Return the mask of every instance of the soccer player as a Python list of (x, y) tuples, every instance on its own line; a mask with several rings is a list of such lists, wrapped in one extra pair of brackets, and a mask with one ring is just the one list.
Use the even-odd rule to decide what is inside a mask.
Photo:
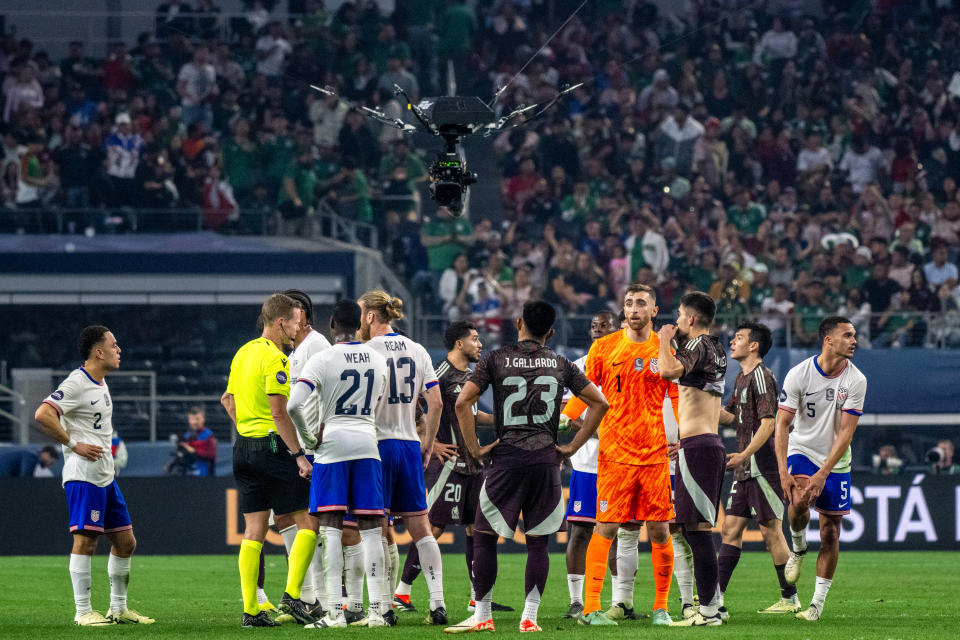
[[(354, 339), (360, 327), (360, 308), (353, 300), (341, 300), (335, 305), (331, 321), (331, 332), (337, 344), (313, 355), (303, 368), (291, 395), (288, 408), (295, 423), (316, 451), (311, 482), (309, 510), (318, 519), (326, 572), (327, 614), (306, 628), (347, 627), (341, 597), (341, 583), (344, 566), (343, 548), (341, 542), (344, 512), (349, 510), (356, 519), (359, 530), (371, 603), (367, 626), (386, 626), (380, 607), (388, 588), (384, 550), (380, 540), (384, 502), (382, 494), (382, 468), (378, 452), (374, 419), (377, 402), (385, 392), (388, 370), (386, 360), (373, 349)], [(311, 425), (306, 421), (310, 398), (317, 395), (321, 414), (318, 421)]]
[[(312, 328), (314, 319), (312, 301), (308, 294), (300, 290), (291, 289), (282, 292), (298, 302), (301, 308), (301, 320), (293, 340), (294, 349), (289, 356), (291, 380), (295, 383), (307, 361), (315, 354), (329, 347), (331, 343), (323, 335)], [(315, 551), (301, 588), (301, 599), (307, 604), (312, 617), (319, 618), (323, 615), (323, 604), (326, 600), (322, 563), (323, 553)], [(275, 516), (275, 524), (283, 540), (288, 557), (297, 533), (297, 525), (289, 515)], [(314, 433), (319, 430), (320, 421), (317, 395), (310, 395), (304, 408), (305, 422), (307, 429)], [(298, 430), (298, 440), (312, 464), (314, 453)]]
[[(527, 547), (527, 560), (525, 576), (525, 605), (519, 628), (521, 632), (538, 631), (537, 614), (549, 571), (548, 536), (558, 531), (563, 522), (564, 505), (560, 475), (561, 459), (571, 456), (594, 434), (608, 406), (601, 393), (572, 363), (545, 346), (552, 335), (556, 313), (553, 307), (541, 300), (524, 303), (522, 317), (516, 321), (519, 343), (507, 345), (486, 355), (478, 364), (472, 378), (464, 386), (455, 406), (465, 445), (474, 459), (492, 458), (481, 491), (474, 529), (473, 585), (477, 595), (476, 609), (471, 617), (445, 630), (448, 634), (494, 630), (491, 607), (493, 586), (496, 580), (498, 535), (512, 539), (522, 511)], [(565, 387), (589, 405), (584, 425), (567, 445), (557, 446), (557, 437), (561, 402)], [(495, 441), (481, 448), (477, 439), (471, 411), (481, 395), (489, 386), (493, 387)]]
[[(82, 329), (77, 345), (84, 363), (69, 374), (35, 411), (35, 418), (47, 435), (62, 445), (64, 464), (62, 474), (69, 512), (69, 528), (73, 535), (73, 546), (69, 564), (76, 610), (74, 621), (77, 626), (101, 626), (115, 624), (152, 624), (154, 620), (127, 607), (127, 596), (131, 559), (136, 543), (127, 506), (115, 478), (114, 461), (110, 451), (113, 432), (111, 397), (104, 378), (120, 366), (120, 348), (114, 335), (106, 326), (94, 325)], [(110, 585), (110, 606), (105, 616), (91, 608), (91, 563), (100, 534), (105, 534), (112, 543), (107, 568)]]
[[(469, 577), (472, 573), (473, 549), (473, 525), (483, 479), (481, 462), (471, 456), (465, 444), (455, 411), (455, 403), (463, 387), (472, 375), (469, 364), (478, 362), (482, 351), (482, 343), (476, 328), (470, 321), (459, 320), (450, 324), (444, 335), (444, 343), (448, 350), (445, 360), (436, 367), (443, 404), (440, 425), (434, 446), (434, 453), (425, 472), (427, 492), (428, 517), (434, 537), (438, 538), (448, 525), (463, 525), (466, 533), (466, 561)], [(394, 604), (399, 610), (416, 611), (410, 601), (411, 585), (420, 572), (419, 555), (416, 544), (411, 544), (403, 568), (403, 574), (394, 596)], [(473, 407), (476, 424), (493, 425), (493, 416)], [(471, 587), (471, 604), (475, 606), (475, 595)], [(513, 610), (502, 605), (493, 605), (503, 610)]]
[[(583, 610), (583, 589), (587, 547), (596, 522), (596, 491), (597, 459), (600, 441), (595, 437), (588, 440), (571, 458), (572, 472), (570, 478), (566, 517), (568, 525), (568, 540), (566, 552), (567, 581), (570, 599), (570, 606), (565, 618), (578, 618)], [(619, 325), (617, 317), (612, 311), (603, 311), (593, 316), (590, 327), (590, 336), (593, 341), (617, 331)], [(582, 423), (579, 417), (583, 407), (582, 402), (568, 400), (560, 419), (560, 429), (579, 427)], [(581, 371), (585, 371), (586, 355), (573, 362)]]
[[(677, 524), (682, 526), (685, 537), (693, 552), (694, 575), (700, 603), (698, 613), (671, 624), (678, 626), (714, 626), (722, 624), (717, 597), (718, 562), (711, 530), (716, 524), (726, 458), (724, 448), (718, 434), (719, 419), (726, 367), (726, 355), (718, 339), (709, 334), (717, 306), (710, 296), (702, 292), (691, 292), (681, 298), (676, 326), (668, 324), (660, 328), (659, 370), (665, 380), (676, 380), (679, 387), (679, 446), (674, 500)], [(675, 336), (680, 343), (674, 355), (670, 344)]]
[(790, 503), (788, 512), (793, 548), (785, 568), (786, 581), (796, 584), (807, 548), (806, 531), (811, 506), (819, 512), (820, 548), (817, 559), (817, 574), (814, 596), (808, 608), (796, 614), (797, 618), (812, 621), (820, 619), (837, 564), (842, 517), (850, 512), (850, 490), (851, 441), (862, 414), (867, 385), (866, 377), (850, 362), (856, 347), (856, 332), (851, 322), (844, 317), (832, 316), (824, 319), (818, 328), (822, 347), (821, 353), (803, 361), (788, 372), (781, 391), (775, 438), (782, 487)]
[(740, 363), (741, 373), (737, 376), (733, 393), (720, 414), (720, 425), (735, 425), (739, 451), (727, 455), (726, 469), (732, 469), (734, 475), (722, 528), (722, 544), (718, 556), (720, 614), (722, 619), (729, 617), (724, 602), (724, 593), (741, 554), (743, 532), (752, 517), (756, 517), (764, 540), (773, 560), (781, 591), (781, 600), (758, 613), (794, 613), (800, 610), (796, 587), (785, 580), (784, 569), (790, 553), (782, 529), (784, 502), (774, 444), (774, 432), (778, 393), (776, 377), (762, 360), (772, 345), (771, 331), (764, 324), (746, 322), (738, 326), (730, 346), (730, 358)]
[(298, 528), (288, 559), (287, 585), (278, 608), (304, 625), (313, 621), (306, 604), (299, 599), (302, 582), (316, 547), (316, 522), (306, 511), (312, 467), (298, 441), (296, 429), (286, 409), (290, 386), (288, 360), (280, 348), (291, 344), (300, 324), (301, 307), (295, 300), (278, 292), (267, 298), (262, 307), (263, 331), (261, 337), (247, 343), (238, 350), (233, 359), (226, 391), (221, 398), (221, 402), (237, 429), (238, 434), (234, 449), (234, 474), (238, 487), (240, 510), (244, 514), (245, 530), (238, 561), (244, 609), (241, 624), (246, 627), (271, 627), (279, 624), (259, 607), (256, 591), (260, 556), (267, 530), (271, 510), (280, 516), (290, 515)]
[[(659, 338), (653, 330), (653, 319), (658, 312), (654, 290), (643, 284), (631, 284), (623, 296), (626, 329), (595, 341), (587, 355), (586, 376), (602, 389), (611, 407), (600, 426), (597, 486), (597, 525), (588, 544), (586, 564), (586, 595), (580, 623), (593, 626), (616, 625), (614, 620), (600, 611), (600, 601), (609, 549), (622, 524), (645, 522), (651, 542), (655, 592), (653, 625), (669, 625), (668, 599), (674, 556), (668, 523), (673, 517), (667, 444), (663, 418), (664, 399), (671, 385), (658, 374)], [(634, 524), (629, 537), (617, 542), (625, 547), (617, 553), (627, 558), (635, 548), (639, 524)], [(618, 579), (622, 581), (635, 573), (636, 564), (620, 567), (618, 561)], [(613, 607), (629, 618), (632, 607), (617, 607)], [(614, 600), (623, 599), (620, 582)]]
[[(446, 625), (446, 612), (443, 591), (441, 554), (427, 517), (426, 493), (423, 470), (430, 458), (442, 411), (442, 402), (437, 377), (426, 349), (414, 341), (395, 332), (390, 323), (403, 318), (402, 301), (381, 290), (371, 290), (358, 299), (362, 312), (361, 339), (386, 359), (389, 370), (388, 391), (380, 401), (376, 411), (377, 434), (383, 470), (383, 497), (388, 514), (401, 517), (418, 550), (430, 594), (430, 613), (426, 621), (430, 624)], [(418, 435), (416, 425), (417, 402), (420, 395), (427, 401), (427, 411), (424, 417), (424, 438)], [(392, 618), (392, 589), (388, 589), (382, 606)]]

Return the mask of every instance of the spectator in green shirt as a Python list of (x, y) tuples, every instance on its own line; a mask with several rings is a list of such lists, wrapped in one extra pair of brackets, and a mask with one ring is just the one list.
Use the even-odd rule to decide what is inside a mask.
[(381, 159), (379, 165), (379, 175), (382, 180), (389, 180), (395, 168), (401, 166), (405, 168), (412, 189), (416, 189), (416, 183), (427, 181), (427, 170), (425, 165), (418, 155), (410, 152), (410, 148), (408, 140), (404, 138), (399, 138), (394, 143), (393, 152), (385, 155)]
[(438, 274), (451, 265), (456, 255), (460, 253), (466, 253), (473, 244), (475, 239), (474, 229), (466, 217), (454, 217), (443, 208), (433, 218), (426, 221), (421, 231), (421, 243), (427, 249), (429, 269)]
[(745, 236), (751, 236), (755, 235), (760, 225), (766, 217), (766, 211), (762, 205), (751, 201), (749, 188), (741, 187), (735, 195), (735, 204), (727, 210), (727, 216), (728, 222), (734, 225)]
[(272, 121), (273, 134), (272, 138), (263, 149), (266, 168), (265, 176), (268, 186), (274, 193), (278, 192), (283, 180), (294, 161), (297, 151), (297, 145), (295, 139), (288, 134), (288, 124), (286, 118), (282, 116), (275, 116)]
[(249, 197), (258, 178), (260, 152), (257, 145), (250, 137), (250, 125), (246, 119), (239, 119), (233, 127), (233, 136), (223, 146), (221, 159), (223, 172), (231, 184), (238, 202), (242, 202)]
[(309, 152), (303, 152), (299, 157), (297, 162), (291, 166), (289, 172), (283, 177), (283, 184), (278, 197), (278, 208), (281, 217), (279, 232), (283, 234), (302, 234), (305, 230), (305, 225), (308, 218), (313, 212), (318, 178), (312, 164), (312, 159)]
[(872, 259), (872, 255), (869, 248), (861, 246), (856, 251), (853, 258), (854, 262), (851, 266), (846, 268), (843, 273), (843, 279), (845, 284), (848, 289), (860, 289), (865, 282), (870, 278), (871, 272), (870, 266)]
[(348, 156), (343, 159), (341, 172), (331, 180), (337, 187), (336, 200), (338, 204), (340, 216), (360, 222), (373, 223), (373, 213), (370, 198), (369, 184), (366, 177), (353, 157)]
[(823, 281), (818, 279), (812, 279), (807, 284), (803, 292), (803, 300), (795, 307), (794, 328), (794, 341), (800, 346), (811, 346), (817, 344), (819, 324), (828, 312), (824, 296), (825, 289)]
[(454, 0), (439, 16), (436, 30), (439, 36), (437, 51), (441, 69), (445, 68), (448, 60), (452, 61), (457, 86), (464, 86), (466, 78), (466, 68), (473, 37), (478, 31), (477, 23), (472, 12), (464, 6), (464, 0)]

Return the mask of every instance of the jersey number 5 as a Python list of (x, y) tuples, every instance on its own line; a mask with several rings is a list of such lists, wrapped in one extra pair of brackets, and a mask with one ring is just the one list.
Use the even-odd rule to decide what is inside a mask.
[(364, 405), (360, 410), (360, 414), (366, 416), (371, 414), (371, 403), (375, 372), (371, 369), (366, 370), (362, 375), (355, 369), (349, 369), (343, 371), (340, 378), (342, 381), (351, 380), (351, 385), (343, 395), (337, 400), (335, 410), (335, 415), (357, 415), (357, 411), (358, 407), (356, 403), (346, 406), (343, 404), (348, 400), (359, 390), (361, 377), (366, 378), (366, 388), (364, 401)]
[(539, 376), (534, 381), (534, 386), (546, 386), (547, 390), (541, 393), (540, 399), (546, 404), (544, 413), (532, 416), (520, 415), (514, 415), (513, 411), (515, 404), (527, 397), (527, 383), (525, 379), (519, 376), (509, 376), (502, 381), (505, 386), (516, 386), (518, 390), (505, 398), (503, 412), (503, 426), (513, 426), (525, 424), (530, 420), (535, 424), (542, 424), (548, 422), (554, 413), (556, 396), (558, 388), (557, 380), (549, 376)]

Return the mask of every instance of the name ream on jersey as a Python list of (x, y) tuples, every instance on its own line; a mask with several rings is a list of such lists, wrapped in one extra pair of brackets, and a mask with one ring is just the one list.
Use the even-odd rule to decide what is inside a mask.
[(365, 353), (350, 352), (344, 353), (345, 361), (348, 363), (358, 364), (363, 363), (369, 363), (370, 359), (369, 354)]
[(383, 342), (387, 351), (392, 351), (399, 352), (406, 351), (407, 349), (405, 342), (401, 340), (388, 340)]
[(507, 367), (520, 368), (556, 368), (558, 365), (556, 359), (548, 358), (538, 358), (515, 357), (511, 358), (507, 358), (505, 363)]

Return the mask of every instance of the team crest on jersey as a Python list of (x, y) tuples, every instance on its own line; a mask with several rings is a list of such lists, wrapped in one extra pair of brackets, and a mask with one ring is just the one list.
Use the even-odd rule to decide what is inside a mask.
[(285, 372), (283, 371), (278, 371), (276, 375), (276, 379), (278, 383), (283, 384), (287, 383), (287, 376)]
[(641, 358), (636, 358), (634, 361), (634, 367), (635, 371), (642, 371), (643, 369), (643, 359)]
[(450, 515), (451, 515), (451, 519), (458, 519), (460, 518), (458, 506), (454, 506), (451, 510)]
[(746, 403), (747, 401), (747, 394), (748, 390), (746, 388), (742, 390), (741, 394), (740, 403)]
[(64, 395), (63, 391), (59, 390), (57, 390), (51, 394), (51, 398), (58, 401), (63, 399)]
[(599, 511), (604, 512), (607, 510), (608, 502), (609, 501), (603, 500), (598, 502)]
[(659, 369), (658, 364), (658, 358), (654, 358), (650, 360), (649, 364), (649, 368), (652, 373), (658, 373)]
[(105, 393), (104, 396), (105, 407), (110, 407), (111, 403), (109, 394)]
[(578, 513), (581, 511), (582, 504), (579, 500), (574, 502), (574, 511)]
[(847, 399), (848, 391), (845, 387), (839, 387), (837, 391), (837, 401), (840, 403), (844, 402)]
[(90, 518), (92, 522), (97, 523), (100, 519), (100, 511), (98, 510), (91, 510), (90, 514)]

